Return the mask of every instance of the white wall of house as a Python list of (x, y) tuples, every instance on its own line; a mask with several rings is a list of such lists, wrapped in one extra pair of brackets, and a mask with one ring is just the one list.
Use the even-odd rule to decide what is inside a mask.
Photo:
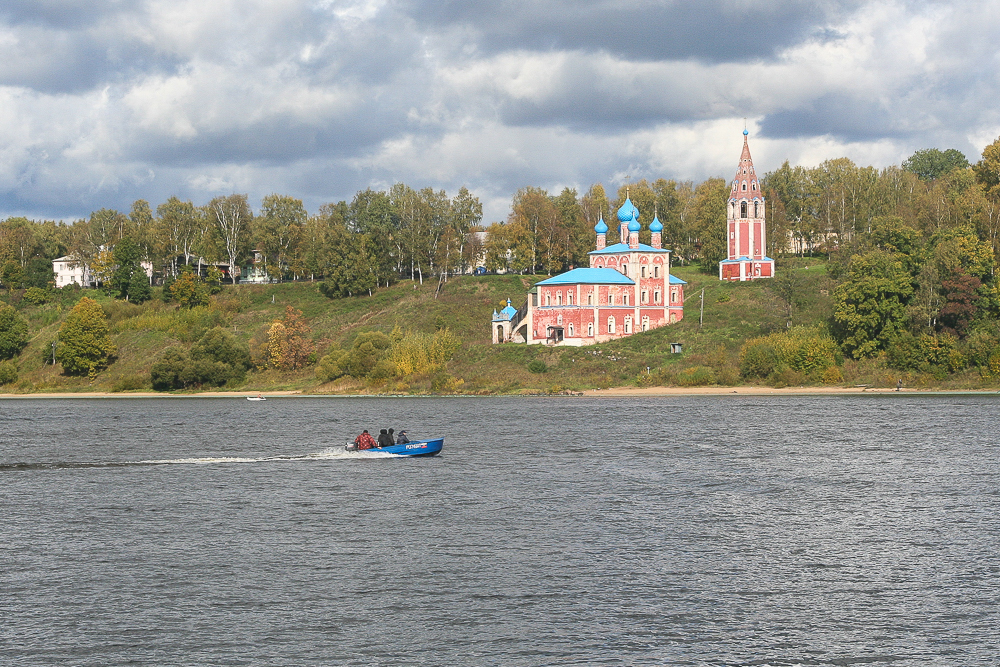
[(63, 287), (75, 283), (83, 287), (88, 287), (92, 286), (89, 270), (83, 263), (79, 263), (73, 256), (64, 256), (53, 260), (53, 271), (55, 275), (55, 287)]

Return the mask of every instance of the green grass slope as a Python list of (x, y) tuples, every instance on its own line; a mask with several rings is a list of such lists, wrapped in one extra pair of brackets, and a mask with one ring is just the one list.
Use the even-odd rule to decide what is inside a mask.
[[(141, 306), (118, 302), (95, 290), (58, 291), (53, 302), (31, 307), (12, 293), (5, 296), (29, 323), (32, 341), (15, 361), (20, 379), (2, 388), (5, 392), (149, 391), (149, 368), (169, 347), (189, 348), (209, 327), (222, 326), (246, 342), (284, 314), (287, 305), (302, 311), (311, 328), (319, 359), (334, 345), (348, 349), (359, 332), (399, 329), (430, 333), (447, 326), (463, 343), (446, 368), (431, 375), (405, 377), (375, 383), (351, 377), (320, 385), (313, 366), (293, 371), (251, 371), (244, 383), (226, 388), (239, 391), (298, 390), (307, 393), (434, 393), (443, 391), (474, 394), (555, 393), (630, 385), (739, 385), (738, 362), (740, 347), (747, 339), (799, 325), (827, 326), (831, 311), (831, 284), (822, 259), (790, 260), (779, 265), (779, 274), (794, 275), (794, 287), (783, 295), (776, 282), (725, 283), (692, 267), (675, 267), (673, 273), (687, 282), (684, 319), (676, 324), (604, 344), (582, 347), (491, 345), (491, 315), (510, 298), (515, 307), (521, 306), (531, 285), (545, 276), (464, 276), (452, 278), (438, 290), (436, 281), (419, 284), (405, 281), (368, 295), (331, 301), (312, 283), (226, 286), (207, 306), (186, 310), (155, 300)], [(51, 364), (52, 344), (65, 317), (78, 299), (85, 294), (103, 304), (118, 352), (117, 360), (94, 379), (64, 376), (60, 366)], [(897, 377), (873, 364), (846, 363), (843, 383), (894, 384)], [(671, 354), (671, 343), (682, 343), (683, 353)], [(788, 383), (806, 380), (792, 377)]]

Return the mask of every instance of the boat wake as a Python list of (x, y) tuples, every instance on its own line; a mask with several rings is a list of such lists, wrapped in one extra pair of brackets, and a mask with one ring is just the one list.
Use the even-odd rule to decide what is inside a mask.
[(0, 472), (7, 471), (57, 469), (98, 468), (136, 467), (151, 466), (180, 465), (248, 464), (259, 463), (324, 461), (328, 460), (351, 459), (406, 458), (402, 456), (386, 452), (369, 450), (357, 451), (346, 451), (343, 446), (327, 448), (317, 452), (298, 455), (285, 455), (262, 457), (192, 457), (172, 459), (160, 459), (133, 461), (91, 462), (32, 462), (0, 463)]

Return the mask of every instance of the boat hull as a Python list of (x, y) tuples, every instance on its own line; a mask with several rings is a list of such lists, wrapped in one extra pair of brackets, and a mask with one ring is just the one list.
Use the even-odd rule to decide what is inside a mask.
[[(380, 448), (375, 448), (363, 451), (380, 452), (409, 457), (434, 456), (442, 451), (444, 438), (433, 439), (413, 441), (403, 444), (398, 444)], [(352, 446), (347, 446), (346, 451), (356, 451), (356, 448)]]

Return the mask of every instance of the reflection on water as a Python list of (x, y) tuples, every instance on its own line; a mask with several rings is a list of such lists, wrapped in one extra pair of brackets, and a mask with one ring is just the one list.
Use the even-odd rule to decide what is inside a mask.
[[(997, 655), (998, 490), (996, 401), (990, 397), (728, 397), (501, 399), (279, 399), (257, 403), (234, 399), (0, 400), (0, 656), (13, 665), (331, 665), (663, 665), (988, 665)], [(418, 437), (447, 437), (442, 456), (416, 460), (342, 449), (361, 429), (392, 427)]]

